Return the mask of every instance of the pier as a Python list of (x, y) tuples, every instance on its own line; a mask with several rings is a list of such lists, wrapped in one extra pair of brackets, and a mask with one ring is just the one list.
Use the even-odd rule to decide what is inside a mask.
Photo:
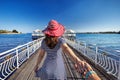
[[(38, 55), (39, 50), (42, 38), (35, 40), (26, 44), (22, 45), (8, 51), (4, 52), (0, 54), (0, 80), (40, 80), (39, 78), (35, 77), (35, 74), (34, 69)], [(104, 54), (99, 54), (103, 51), (100, 52), (97, 46), (88, 46), (83, 42), (78, 41), (74, 41), (71, 39), (69, 39), (65, 38), (66, 41), (71, 48), (78, 57), (82, 60), (84, 60), (89, 63), (101, 79), (102, 80), (120, 80), (120, 61), (107, 56)], [(62, 52), (62, 54), (64, 61), (65, 67), (67, 74), (67, 80), (85, 80), (85, 78), (75, 70), (74, 65), (70, 58)], [(42, 62), (40, 65), (41, 68), (44, 58)], [(95, 47), (94, 49), (92, 48)]]

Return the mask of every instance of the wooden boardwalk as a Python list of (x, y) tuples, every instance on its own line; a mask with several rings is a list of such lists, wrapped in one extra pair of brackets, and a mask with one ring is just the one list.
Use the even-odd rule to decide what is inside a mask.
[[(16, 70), (8, 79), (9, 80), (41, 80), (39, 78), (35, 77), (35, 74), (34, 69), (38, 55), (38, 51), (36, 51), (35, 54), (32, 55), (23, 65), (19, 67), (20, 68)], [(63, 54), (64, 61), (65, 65), (65, 67), (67, 74), (67, 80), (82, 80), (80, 74), (77, 73), (74, 67), (73, 63), (69, 58), (69, 57)], [(102, 80), (115, 80), (113, 79), (109, 79), (102, 73), (97, 69), (93, 66), (95, 65), (91, 65), (96, 72), (99, 76), (99, 78), (100, 76)], [(77, 57), (78, 55), (80, 59), (85, 60), (86, 59), (87, 62), (87, 59), (82, 56), (83, 55), (79, 55), (79, 53), (74, 50), (72, 50), (76, 53)], [(43, 59), (42, 63), (44, 61)]]
[(23, 62), (23, 65), (19, 67), (20, 68), (16, 70), (8, 79), (9, 80), (41, 80), (39, 78), (35, 77), (34, 69), (38, 55), (37, 51), (38, 52), (37, 50), (36, 53), (31, 56), (24, 64)]

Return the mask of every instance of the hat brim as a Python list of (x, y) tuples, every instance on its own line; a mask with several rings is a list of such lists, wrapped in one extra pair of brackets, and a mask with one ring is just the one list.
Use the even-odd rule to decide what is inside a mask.
[(53, 30), (52, 30), (48, 28), (47, 28), (41, 32), (45, 33), (44, 34), (51, 36), (58, 36), (58, 37), (63, 35), (65, 30), (64, 26), (60, 24), (59, 23), (59, 27), (57, 29)]

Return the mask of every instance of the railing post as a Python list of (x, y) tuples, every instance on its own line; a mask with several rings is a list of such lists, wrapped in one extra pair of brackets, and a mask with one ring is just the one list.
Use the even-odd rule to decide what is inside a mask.
[(33, 42), (34, 51), (35, 53), (35, 39)]
[(40, 39), (38, 40), (37, 41), (37, 50), (39, 47), (39, 43)]
[(80, 41), (78, 39), (78, 44), (77, 48), (78, 46), (78, 50), (79, 52), (80, 45)]
[(39, 48), (41, 45), (42, 39), (41, 41), (40, 39), (39, 44)]
[(76, 44), (75, 49), (78, 50), (78, 41), (76, 39)]
[(98, 50), (98, 46), (96, 44), (95, 48), (96, 46), (95, 58), (95, 64), (97, 64), (97, 58)]
[(19, 60), (18, 51), (18, 47), (16, 47), (16, 51), (17, 63), (17, 70), (19, 67)]
[(119, 65), (118, 76), (118, 80), (120, 80), (120, 56), (119, 58)]
[(27, 56), (28, 60), (30, 55), (29, 54), (29, 42), (27, 45)]
[(85, 41), (84, 43), (84, 54), (86, 57), (86, 46), (87, 48)]

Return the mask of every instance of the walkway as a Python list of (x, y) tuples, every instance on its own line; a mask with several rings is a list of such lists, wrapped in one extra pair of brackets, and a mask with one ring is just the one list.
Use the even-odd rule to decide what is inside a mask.
[[(21, 67), (20, 65), (20, 68), (13, 73), (8, 79), (9, 80), (41, 80), (39, 78), (35, 77), (34, 69), (38, 55), (38, 51), (40, 50), (36, 51), (36, 53), (31, 56)], [(63, 54), (64, 61), (67, 73), (67, 79), (70, 80), (81, 80), (82, 77), (78, 74), (74, 68), (73, 62), (70, 61), (69, 57)], [(95, 65), (92, 65), (93, 69), (96, 71), (99, 76), (99, 78), (100, 76), (102, 80), (114, 80), (116, 79), (112, 79), (111, 77), (111, 79), (107, 77), (97, 69), (96, 70)], [(73, 50), (76, 54), (78, 56), (79, 56), (80, 59), (85, 60), (85, 58), (87, 62), (87, 59), (81, 55), (77, 51)], [(90, 61), (89, 62), (90, 64)]]

